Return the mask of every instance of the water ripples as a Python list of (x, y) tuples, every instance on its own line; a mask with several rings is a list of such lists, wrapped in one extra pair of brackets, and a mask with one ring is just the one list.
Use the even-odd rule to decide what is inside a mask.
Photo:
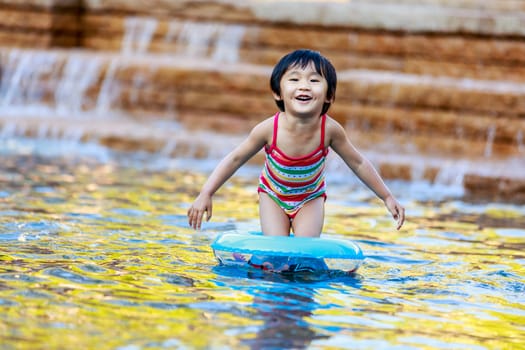
[(277, 346), (281, 348), (434, 349), (466, 348), (473, 349), (519, 349), (525, 342), (525, 269), (523, 209), (514, 205), (470, 204), (455, 200), (434, 202), (402, 198), (407, 207), (408, 220), (404, 229), (398, 232), (385, 211), (375, 200), (350, 186), (331, 185), (336, 200), (327, 202), (326, 235), (359, 242), (367, 257), (357, 274), (351, 275), (336, 271), (321, 275), (283, 275), (217, 265), (209, 245), (217, 233), (225, 231), (252, 231), (258, 228), (256, 201), (251, 178), (237, 178), (216, 196), (213, 220), (197, 233), (188, 227), (185, 212), (205, 175), (184, 170), (151, 170), (132, 167), (32, 158), (8, 159), (4, 164), (21, 164), (20, 176), (12, 176), (12, 166), (0, 168), (4, 188), (0, 194), (0, 338), (5, 348), (30, 349), (43, 344), (50, 348), (70, 348), (80, 344), (87, 348), (112, 349), (185, 348), (260, 348)]

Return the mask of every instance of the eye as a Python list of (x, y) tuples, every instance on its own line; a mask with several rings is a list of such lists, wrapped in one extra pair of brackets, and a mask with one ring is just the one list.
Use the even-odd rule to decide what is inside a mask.
[(314, 78), (309, 81), (314, 82), (316, 83), (321, 81), (320, 80), (315, 78)]
[(290, 78), (289, 81), (297, 81), (300, 79), (294, 78)]

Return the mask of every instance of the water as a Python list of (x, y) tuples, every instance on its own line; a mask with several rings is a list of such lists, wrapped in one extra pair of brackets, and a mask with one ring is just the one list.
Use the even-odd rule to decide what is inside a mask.
[[(120, 349), (266, 349), (270, 348), (349, 349), (525, 349), (525, 208), (503, 203), (467, 203), (451, 192), (434, 200), (437, 189), (425, 184), (394, 182), (390, 185), (407, 208), (408, 219), (403, 230), (398, 233), (382, 205), (358, 182), (344, 182), (331, 177), (324, 235), (358, 241), (368, 258), (355, 276), (290, 276), (218, 266), (209, 245), (218, 232), (258, 230), (254, 169), (248, 167), (224, 187), (215, 198), (213, 220), (197, 233), (187, 227), (185, 213), (210, 168), (210, 160), (172, 163), (152, 156), (127, 155), (80, 145), (72, 152), (56, 153), (57, 145), (22, 146), (34, 141), (16, 139), (2, 145), (0, 208), (0, 337), (2, 349), (75, 348)], [(41, 152), (26, 152), (34, 146)]]
[[(329, 197), (326, 208), (325, 236), (358, 241), (368, 258), (356, 275), (284, 275), (218, 266), (209, 245), (219, 232), (259, 230), (255, 186), (259, 167), (246, 167), (215, 196), (213, 220), (197, 233), (187, 227), (185, 212), (216, 162), (237, 140), (188, 135), (186, 130), (170, 129), (169, 141), (159, 153), (119, 154), (104, 147), (94, 139), (85, 136), (83, 127), (74, 121), (110, 122), (126, 113), (125, 104), (140, 107), (140, 95), (155, 79), (156, 66), (131, 74), (131, 94), (123, 100), (124, 74), (131, 57), (151, 54), (159, 22), (153, 18), (126, 18), (121, 55), (92, 54), (84, 52), (9, 50), (0, 52), (0, 60), (5, 68), (0, 85), (1, 115), (14, 117), (4, 122), (0, 134), (0, 319), (0, 349), (249, 349), (525, 349), (525, 208), (513, 204), (465, 201), (462, 181), (467, 170), (480, 165), (466, 160), (452, 162), (418, 157), (411, 182), (389, 182), (391, 188), (407, 208), (407, 223), (399, 233), (380, 202), (340, 164), (330, 162)], [(206, 60), (210, 64), (242, 62), (242, 42), (255, 33), (242, 25), (170, 20), (163, 42), (176, 45), (177, 51), (167, 59)], [(495, 86), (489, 82), (439, 78), (433, 83), (462, 90), (474, 89), (513, 94), (523, 92), (523, 85), (510, 82)], [(168, 158), (185, 138), (204, 139), (212, 146), (207, 159)], [(20, 137), (29, 133), (22, 122), (24, 116), (53, 117), (53, 122), (40, 124), (33, 140)], [(497, 125), (487, 128), (484, 157), (493, 156)], [(346, 74), (381, 82), (394, 75), (364, 71), (350, 71)], [(424, 181), (425, 168), (443, 163), (434, 183)], [(75, 125), (70, 133), (62, 134), (54, 123), (61, 118)], [(428, 77), (398, 75), (406, 83), (429, 84)], [(518, 129), (515, 139), (520, 151), (523, 147), (523, 134)], [(165, 113), (177, 116), (177, 105), (168, 105)], [(383, 150), (366, 153), (373, 160), (379, 159)], [(410, 155), (387, 156), (395, 163)], [(524, 165), (519, 159), (511, 167), (515, 172)], [(468, 131), (458, 128), (458, 135)]]

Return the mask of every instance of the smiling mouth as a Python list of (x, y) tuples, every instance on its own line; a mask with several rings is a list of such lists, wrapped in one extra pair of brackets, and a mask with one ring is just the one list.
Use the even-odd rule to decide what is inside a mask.
[(302, 101), (303, 102), (308, 101), (312, 99), (310, 96), (304, 95), (300, 95), (296, 97), (296, 100)]

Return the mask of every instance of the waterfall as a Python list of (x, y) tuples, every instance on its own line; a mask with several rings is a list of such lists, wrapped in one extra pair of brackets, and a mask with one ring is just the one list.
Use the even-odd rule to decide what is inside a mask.
[(102, 61), (99, 57), (89, 57), (76, 54), (68, 55), (61, 77), (58, 81), (55, 96), (56, 114), (60, 116), (76, 115), (80, 114), (94, 104), (88, 94), (88, 90), (97, 84), (103, 66)]
[(146, 53), (154, 35), (158, 22), (155, 18), (128, 17), (125, 21), (125, 31), (122, 43), (122, 53), (127, 54), (139, 54)]
[(496, 130), (496, 125), (492, 125), (488, 128), (487, 133), (487, 138), (484, 152), (484, 156), (488, 158), (492, 155), (492, 151)]
[(53, 88), (60, 78), (61, 63), (58, 54), (52, 52), (40, 51), (29, 51), (14, 49), (8, 52), (2, 72), (2, 79), (0, 85), (0, 107), (4, 113), (8, 112), (12, 113), (17, 111), (26, 112), (48, 110), (46, 101), (52, 97)]
[[(182, 48), (180, 54), (187, 57), (210, 58), (217, 62), (223, 62), (234, 63), (239, 60), (239, 51), (241, 42), (245, 32), (245, 26), (237, 25), (214, 23), (203, 23), (188, 21), (181, 23), (173, 20), (170, 24), (170, 30), (167, 34), (166, 39), (174, 37), (177, 38), (177, 42)], [(179, 31), (175, 35), (174, 31)]]

